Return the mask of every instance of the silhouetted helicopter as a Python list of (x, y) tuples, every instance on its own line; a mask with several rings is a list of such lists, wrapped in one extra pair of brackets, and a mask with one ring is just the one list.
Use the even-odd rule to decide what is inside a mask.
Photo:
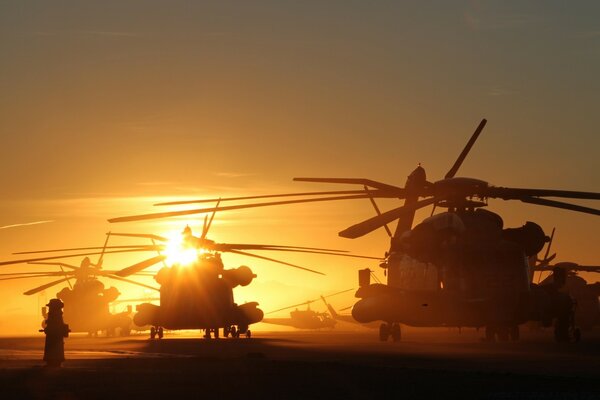
[[(113, 287), (106, 288), (98, 278), (106, 278), (118, 280), (146, 288), (158, 290), (150, 286), (114, 275), (116, 271), (102, 270), (103, 258), (110, 235), (107, 235), (106, 241), (97, 263), (93, 264), (88, 256), (83, 259), (79, 267), (62, 262), (43, 262), (44, 258), (38, 258), (29, 264), (58, 266), (61, 271), (33, 271), (8, 274), (2, 274), (2, 280), (60, 277), (59, 279), (26, 291), (24, 295), (32, 295), (59, 284), (67, 283), (69, 287), (65, 287), (55, 295), (64, 302), (64, 319), (69, 322), (70, 327), (73, 332), (86, 332), (91, 335), (97, 335), (98, 331), (105, 331), (108, 336), (112, 336), (118, 333), (123, 336), (129, 335), (132, 325), (132, 321), (127, 312), (111, 313), (108, 306), (117, 299), (120, 294), (117, 288)], [(3, 262), (4, 265), (20, 263), (29, 260), (17, 260), (10, 262)], [(46, 309), (45, 306), (42, 310), (42, 315), (46, 320)], [(36, 252), (22, 252), (17, 254), (40, 253)], [(73, 255), (63, 255), (62, 257), (70, 257)], [(69, 249), (51, 251), (64, 251)], [(75, 280), (73, 285), (70, 280)]]
[[(530, 221), (520, 228), (504, 228), (502, 217), (483, 208), (489, 198), (512, 200), (599, 215), (599, 210), (543, 198), (554, 197), (600, 199), (600, 193), (520, 188), (495, 187), (479, 179), (455, 177), (456, 173), (485, 125), (486, 120), (482, 120), (469, 142), (443, 180), (432, 183), (426, 180), (425, 170), (420, 166), (411, 173), (403, 189), (362, 179), (296, 178), (301, 181), (363, 184), (384, 192), (392, 192), (406, 201), (403, 206), (382, 213), (375, 207), (378, 215), (340, 232), (340, 236), (354, 238), (362, 236), (393, 221), (398, 220), (396, 231), (391, 237), (391, 246), (381, 267), (387, 270), (388, 285), (370, 284), (368, 274), (362, 273), (357, 297), (362, 298), (353, 307), (352, 315), (360, 322), (383, 320), (380, 330), (380, 340), (386, 340), (391, 335), (394, 340), (400, 340), (400, 323), (417, 326), (431, 326), (486, 327), (486, 339), (515, 340), (519, 337), (518, 324), (541, 315), (551, 316), (557, 323), (557, 340), (567, 340), (572, 312), (571, 298), (558, 291), (559, 285), (530, 285), (530, 272), (526, 257), (537, 254), (548, 240), (540, 226)], [(412, 228), (415, 211), (429, 205), (445, 207), (448, 211), (430, 217)], [(370, 193), (373, 203), (377, 193)]]
[[(322, 273), (290, 263), (247, 252), (246, 250), (302, 252), (352, 257), (375, 258), (346, 254), (339, 250), (291, 246), (248, 244), (235, 244), (217, 243), (206, 238), (217, 208), (215, 208), (209, 222), (205, 216), (201, 237), (193, 236), (189, 226), (183, 231), (180, 251), (191, 256), (185, 262), (163, 267), (154, 277), (161, 286), (160, 293), (160, 305), (142, 304), (137, 307), (138, 312), (134, 317), (134, 322), (138, 325), (152, 324), (151, 337), (162, 337), (163, 329), (204, 329), (206, 338), (219, 337), (219, 329), (223, 327), (223, 335), (237, 337), (243, 334), (250, 338), (249, 325), (262, 321), (263, 313), (258, 307), (257, 301), (239, 305), (234, 302), (233, 289), (239, 285), (247, 286), (256, 276), (246, 265), (235, 269), (225, 269), (220, 253), (227, 252), (274, 262), (318, 274)], [(165, 260), (166, 256), (160, 255), (141, 262), (118, 272), (118, 276), (127, 276)], [(145, 234), (119, 234), (124, 236), (148, 238), (166, 243), (166, 238)]]
[(600, 282), (588, 283), (585, 279), (578, 275), (578, 272), (593, 272), (600, 273), (600, 266), (585, 266), (570, 262), (560, 262), (555, 264), (538, 267), (534, 267), (534, 270), (540, 272), (540, 280), (542, 273), (549, 271), (552, 273), (542, 280), (538, 285), (547, 285), (554, 282), (555, 275), (559, 270), (561, 276), (564, 281), (562, 285), (564, 289), (572, 298), (575, 304), (574, 321), (575, 325), (584, 330), (590, 330), (595, 326), (600, 324)]
[[(296, 309), (290, 312), (290, 318), (265, 318), (261, 321), (265, 323), (294, 327), (300, 329), (311, 329), (334, 328), (337, 322), (333, 315), (326, 312), (318, 312), (311, 309), (309, 305), (322, 299), (327, 306), (328, 304), (324, 299), (351, 291), (354, 289), (348, 289), (346, 290), (334, 293), (327, 296), (320, 296), (320, 298), (306, 301), (301, 303), (271, 311), (266, 314), (271, 314), (293, 308)], [(306, 306), (306, 309), (302, 310), (297, 309), (302, 306)]]
[[(541, 285), (531, 284), (531, 270), (526, 259), (538, 253), (548, 239), (539, 225), (529, 222), (518, 228), (504, 228), (504, 222), (498, 214), (483, 209), (489, 199), (516, 200), (526, 203), (598, 215), (600, 210), (546, 198), (550, 197), (599, 200), (600, 193), (559, 190), (503, 187), (493, 186), (480, 179), (456, 177), (458, 170), (487, 122), (483, 119), (458, 158), (442, 180), (431, 182), (427, 180), (425, 170), (419, 165), (409, 176), (403, 188), (363, 178), (295, 178), (296, 181), (362, 185), (364, 190), (297, 193), (232, 198), (223, 200), (245, 200), (270, 197), (313, 196), (318, 197), (221, 207), (228, 210), (297, 203), (368, 198), (376, 210), (377, 216), (340, 231), (340, 237), (357, 238), (384, 226), (391, 239), (390, 248), (381, 267), (387, 272), (388, 284), (371, 284), (368, 273), (359, 274), (359, 288), (356, 295), (360, 300), (353, 307), (352, 314), (358, 322), (385, 321), (380, 327), (380, 339), (386, 341), (391, 335), (394, 340), (400, 340), (400, 323), (415, 326), (485, 327), (487, 340), (518, 340), (520, 323), (530, 320), (549, 317), (556, 322), (557, 340), (568, 340), (572, 327), (573, 300), (561, 291), (559, 283)], [(210, 212), (212, 207), (135, 216), (138, 220), (160, 217)], [(404, 198), (404, 205), (382, 213), (375, 202), (376, 198)], [(415, 211), (433, 205), (432, 216), (413, 227)], [(396, 230), (393, 234), (387, 224), (397, 220)], [(433, 215), (437, 207), (448, 208), (446, 212)], [(165, 203), (160, 205), (195, 203), (200, 201)]]

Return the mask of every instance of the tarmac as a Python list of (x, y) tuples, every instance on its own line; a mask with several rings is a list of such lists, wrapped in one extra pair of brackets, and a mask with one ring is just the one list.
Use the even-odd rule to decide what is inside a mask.
[(536, 399), (600, 399), (600, 332), (586, 332), (581, 343), (554, 343), (551, 331), (524, 331), (520, 342), (488, 343), (481, 341), (482, 333), (469, 328), (460, 333), (455, 329), (405, 329), (401, 343), (380, 343), (375, 330), (346, 331), (332, 330), (309, 332), (254, 332), (252, 339), (203, 339), (199, 332), (167, 332), (162, 340), (149, 340), (146, 334), (120, 338), (89, 338), (83, 335), (73, 335), (65, 340), (66, 358), (62, 368), (53, 371), (42, 366), (44, 334), (33, 337), (0, 338), (0, 399), (154, 399), (202, 398), (221, 399), (346, 399), (388, 398), (409, 399), (435, 396), (435, 398)]

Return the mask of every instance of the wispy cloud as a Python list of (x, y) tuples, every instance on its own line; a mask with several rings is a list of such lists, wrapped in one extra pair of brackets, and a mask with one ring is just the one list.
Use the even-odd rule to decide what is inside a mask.
[(39, 221), (24, 223), (14, 224), (10, 225), (0, 226), (0, 229), (6, 229), (18, 227), (35, 225), (49, 223), (54, 222), (54, 220), (42, 220), (44, 221)]
[(516, 91), (504, 88), (498, 87), (494, 87), (489, 90), (487, 94), (490, 96), (503, 96), (512, 95), (517, 93)]
[(600, 38), (600, 30), (590, 30), (588, 31), (582, 31), (578, 32), (573, 35), (576, 38), (586, 39), (589, 38)]
[(216, 172), (215, 175), (219, 177), (228, 178), (234, 178), (247, 177), (257, 175), (253, 173), (228, 172)]
[(54, 30), (52, 31), (35, 31), (25, 32), (26, 35), (47, 37), (66, 36), (78, 36), (101, 37), (124, 38), (129, 38), (142, 37), (146, 35), (138, 32), (116, 31), (74, 30)]

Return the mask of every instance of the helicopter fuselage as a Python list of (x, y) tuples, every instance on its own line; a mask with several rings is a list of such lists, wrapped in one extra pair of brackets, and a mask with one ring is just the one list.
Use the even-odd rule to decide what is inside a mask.
[(160, 285), (160, 306), (147, 303), (137, 306), (138, 311), (134, 317), (134, 322), (138, 325), (150, 325), (163, 327), (170, 330), (189, 329), (208, 329), (227, 328), (231, 326), (237, 326), (245, 330), (250, 324), (261, 322), (264, 313), (257, 307), (258, 303), (254, 302), (238, 305), (234, 302), (233, 288), (240, 284), (244, 285), (250, 283), (252, 276), (248, 279), (249, 268), (243, 267), (232, 270), (225, 270), (219, 258), (205, 256), (201, 256), (196, 263), (186, 266), (177, 265), (161, 268), (155, 278)]
[(457, 326), (462, 327), (499, 326), (515, 326), (530, 318), (532, 298), (538, 292), (531, 290), (527, 257), (537, 252), (544, 245), (544, 235), (539, 226), (530, 222), (521, 228), (503, 230), (503, 221), (497, 214), (481, 209), (471, 211), (445, 212), (428, 218), (400, 237), (398, 250), (390, 254), (386, 264), (388, 285), (370, 285), (361, 287), (356, 295), (361, 299), (353, 307), (352, 315), (358, 321), (364, 323), (375, 321), (397, 322), (413, 326)]

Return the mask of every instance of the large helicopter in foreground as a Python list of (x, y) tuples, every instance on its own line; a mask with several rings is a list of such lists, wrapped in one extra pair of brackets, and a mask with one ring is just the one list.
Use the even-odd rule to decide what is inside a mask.
[[(265, 318), (261, 321), (264, 323), (287, 326), (293, 327), (299, 329), (319, 329), (328, 328), (330, 329), (335, 327), (337, 320), (333, 314), (326, 312), (319, 312), (311, 309), (310, 305), (315, 302), (322, 300), (327, 305), (329, 304), (324, 299), (351, 291), (355, 289), (348, 289), (343, 291), (338, 292), (301, 303), (271, 311), (266, 314), (272, 314), (277, 312), (295, 308), (295, 310), (291, 310), (289, 318)], [(297, 309), (302, 306), (306, 306), (306, 309)]]
[[(226, 269), (220, 253), (232, 253), (277, 263), (314, 273), (324, 275), (321, 272), (271, 258), (247, 252), (247, 250), (300, 252), (355, 257), (363, 257), (343, 253), (338, 250), (291, 246), (248, 244), (237, 244), (217, 243), (207, 238), (207, 234), (213, 221), (215, 210), (209, 221), (205, 218), (201, 236), (194, 236), (188, 225), (183, 232), (179, 253), (186, 255), (186, 260), (161, 268), (154, 278), (160, 285), (160, 305), (148, 304), (139, 305), (134, 320), (136, 325), (152, 325), (151, 337), (162, 337), (164, 329), (176, 330), (181, 329), (200, 329), (205, 331), (205, 338), (218, 337), (221, 328), (225, 337), (251, 336), (250, 325), (261, 321), (264, 315), (257, 302), (252, 302), (239, 305), (234, 301), (233, 290), (236, 286), (247, 286), (256, 276), (248, 266), (242, 266), (236, 269)], [(118, 276), (127, 276), (141, 271), (166, 259), (164, 255), (159, 255), (117, 272)], [(147, 238), (164, 242), (166, 238), (145, 234), (120, 234), (124, 236)]]
[[(120, 294), (117, 288), (113, 287), (106, 288), (98, 278), (106, 278), (124, 282), (153, 290), (157, 289), (145, 284), (120, 277), (115, 275), (116, 271), (102, 269), (103, 258), (110, 235), (107, 235), (107, 239), (97, 262), (93, 264), (88, 256), (84, 257), (79, 266), (72, 265), (65, 262), (44, 262), (48, 258), (53, 259), (57, 257), (42, 257), (29, 262), (30, 264), (59, 267), (61, 271), (31, 271), (2, 274), (0, 280), (59, 278), (59, 279), (26, 291), (24, 295), (32, 295), (60, 284), (67, 284), (55, 296), (64, 302), (64, 319), (68, 321), (72, 332), (86, 332), (91, 336), (97, 336), (99, 331), (104, 331), (108, 337), (118, 334), (124, 336), (128, 336), (132, 328), (132, 320), (128, 312), (120, 312), (114, 313), (110, 311), (110, 305), (116, 301)], [(59, 250), (23, 252), (17, 254), (26, 254), (55, 251), (63, 252), (70, 249)], [(10, 262), (3, 262), (4, 265), (21, 263), (30, 260), (17, 260)], [(46, 306), (42, 310), (42, 317), (46, 320)], [(74, 256), (66, 254), (58, 257), (65, 258)]]
[[(413, 326), (434, 327), (444, 326), (485, 328), (487, 340), (518, 340), (520, 323), (530, 320), (554, 321), (556, 340), (565, 341), (574, 335), (572, 298), (563, 291), (561, 278), (540, 286), (532, 283), (532, 270), (526, 260), (540, 251), (549, 239), (538, 224), (530, 221), (518, 228), (505, 228), (502, 216), (484, 209), (489, 199), (516, 200), (526, 203), (596, 215), (600, 215), (600, 210), (548, 198), (562, 198), (600, 200), (600, 193), (546, 189), (498, 187), (476, 178), (456, 177), (457, 172), (486, 124), (485, 118), (479, 125), (458, 158), (442, 180), (431, 182), (427, 180), (425, 169), (419, 166), (409, 175), (404, 188), (363, 178), (295, 178), (295, 181), (361, 185), (364, 190), (330, 191), (241, 197), (222, 200), (245, 200), (274, 197), (313, 196), (306, 198), (222, 207), (226, 210), (310, 202), (358, 199), (369, 199), (378, 215), (340, 231), (339, 236), (355, 239), (383, 227), (391, 238), (390, 247), (381, 266), (387, 274), (387, 284), (371, 284), (369, 272), (359, 275), (359, 288), (356, 295), (360, 299), (353, 307), (352, 314), (358, 322), (384, 321), (380, 327), (380, 339), (384, 341), (391, 336), (395, 342), (401, 338), (400, 323)], [(210, 212), (212, 208), (173, 211), (136, 216), (135, 220)], [(375, 198), (404, 198), (404, 205), (385, 212), (379, 210)], [(413, 227), (415, 211), (433, 205), (432, 216)], [(168, 203), (162, 205), (194, 203), (208, 200)], [(393, 233), (387, 225), (395, 221), (397, 225)], [(444, 208), (448, 211), (433, 215), (437, 208)]]
[[(370, 284), (368, 274), (363, 274), (357, 296), (361, 299), (353, 307), (352, 314), (359, 322), (385, 321), (380, 328), (380, 338), (399, 340), (401, 336), (399, 323), (416, 326), (434, 326), (485, 327), (487, 340), (517, 340), (519, 336), (519, 324), (531, 319), (555, 322), (555, 338), (560, 341), (568, 340), (570, 330), (574, 333), (572, 299), (560, 289), (564, 284), (559, 278), (542, 285), (531, 284), (532, 273), (526, 258), (538, 253), (549, 239), (538, 224), (528, 222), (520, 228), (505, 228), (501, 216), (483, 209), (489, 198), (511, 200), (598, 215), (599, 210), (545, 198), (550, 197), (588, 199), (600, 200), (600, 193), (521, 188), (494, 187), (479, 179), (455, 177), (457, 172), (487, 121), (483, 120), (444, 179), (433, 183), (428, 181), (421, 165), (410, 174), (404, 188), (357, 179), (298, 178), (302, 181), (363, 184), (384, 192), (393, 192), (405, 201), (403, 206), (382, 213), (375, 207), (378, 215), (344, 230), (339, 235), (348, 238), (357, 238), (396, 220), (398, 221), (385, 262), (380, 265), (387, 271), (388, 285)], [(415, 210), (431, 205), (449, 210), (430, 217), (413, 227)]]

